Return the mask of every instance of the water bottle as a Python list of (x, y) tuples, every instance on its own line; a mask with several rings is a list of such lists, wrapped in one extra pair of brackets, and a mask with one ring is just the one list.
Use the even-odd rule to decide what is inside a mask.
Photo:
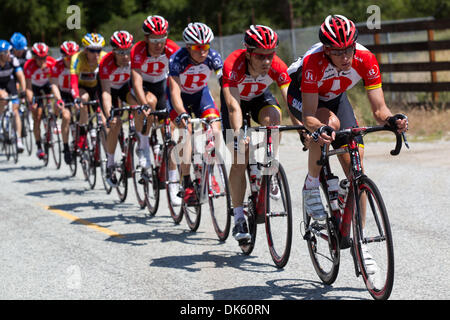
[(348, 180), (346, 179), (342, 179), (339, 184), (338, 195), (338, 199), (339, 207), (341, 210), (342, 211), (345, 207), (348, 193), (348, 189), (350, 184)]
[(257, 165), (258, 164), (250, 164), (250, 178), (251, 190), (252, 192), (256, 192), (259, 191), (261, 178), (261, 173)]
[(329, 197), (331, 210), (335, 211), (339, 209), (338, 202), (338, 194), (339, 182), (339, 178), (335, 176), (331, 176), (327, 179), (328, 191)]

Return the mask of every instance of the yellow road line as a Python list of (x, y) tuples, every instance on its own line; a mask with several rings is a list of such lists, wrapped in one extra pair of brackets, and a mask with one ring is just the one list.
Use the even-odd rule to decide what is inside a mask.
[(59, 209), (55, 209), (50, 206), (38, 203), (38, 205), (45, 209), (49, 211), (57, 214), (65, 218), (75, 222), (80, 223), (86, 226), (95, 230), (106, 234), (112, 237), (124, 238), (124, 236), (114, 231), (100, 226), (86, 220), (85, 220)]

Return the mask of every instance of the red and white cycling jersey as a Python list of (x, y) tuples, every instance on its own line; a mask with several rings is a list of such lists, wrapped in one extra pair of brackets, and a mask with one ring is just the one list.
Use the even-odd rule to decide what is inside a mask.
[(287, 66), (278, 56), (274, 56), (270, 70), (265, 76), (258, 76), (256, 79), (247, 72), (247, 63), (245, 55), (246, 49), (239, 49), (230, 54), (225, 61), (223, 70), (222, 87), (237, 87), (239, 90), (241, 100), (249, 101), (254, 98), (263, 94), (266, 89), (275, 81), (280, 88), (290, 85), (291, 79), (287, 72)]
[(124, 67), (118, 67), (114, 60), (114, 56), (113, 52), (110, 52), (104, 56), (101, 61), (99, 65), (99, 74), (100, 80), (111, 80), (111, 88), (116, 89), (120, 89), (124, 84), (128, 82), (130, 78), (131, 68), (131, 64), (129, 63)]
[(25, 63), (24, 68), (25, 79), (31, 79), (32, 85), (36, 86), (41, 87), (49, 82), (49, 79), (51, 75), (51, 71), (57, 61), (51, 56), (47, 56), (46, 61), (46, 66), (42, 69), (38, 66), (35, 59), (30, 59)]
[(159, 82), (167, 78), (168, 72), (168, 68), (170, 56), (180, 49), (178, 45), (173, 41), (167, 38), (164, 53), (157, 57), (155, 57), (148, 55), (147, 45), (145, 41), (140, 41), (134, 45), (131, 51), (131, 68), (140, 70), (142, 75), (143, 81), (153, 83)]
[(317, 43), (307, 51), (304, 57), (296, 63), (292, 65), (289, 69), (302, 67), (302, 71), (301, 92), (310, 93), (319, 93), (319, 100), (326, 101), (332, 100), (355, 85), (362, 79), (367, 90), (378, 88), (382, 85), (381, 75), (378, 63), (375, 56), (365, 47), (357, 43), (356, 46), (356, 51), (353, 58), (351, 69), (347, 71), (338, 71), (326, 56), (321, 43)]
[(55, 65), (54, 66), (51, 71), (51, 76), (52, 78), (56, 78), (58, 80), (58, 84), (59, 90), (60, 90), (67, 93), (72, 93), (71, 83), (70, 72), (70, 67), (68, 68), (65, 67), (63, 58), (57, 60)]

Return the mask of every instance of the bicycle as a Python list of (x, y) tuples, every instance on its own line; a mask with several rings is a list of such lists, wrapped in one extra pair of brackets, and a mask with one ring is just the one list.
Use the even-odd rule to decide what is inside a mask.
[[(191, 178), (196, 196), (196, 201), (188, 204), (183, 199), (180, 210), (180, 214), (185, 216), (187, 224), (191, 231), (196, 231), (200, 225), (202, 204), (208, 202), (214, 229), (220, 241), (225, 241), (229, 235), (231, 216), (231, 201), (227, 173), (225, 165), (222, 157), (216, 149), (215, 140), (212, 128), (212, 123), (222, 120), (220, 118), (206, 119), (197, 118), (189, 120), (193, 127), (193, 134), (195, 125), (202, 125), (205, 139), (192, 135), (193, 144), (190, 169), (191, 169)], [(182, 186), (178, 194), (182, 199), (184, 196), (184, 188)], [(188, 129), (186, 125), (184, 137), (187, 137)], [(179, 175), (182, 176), (180, 170)]]
[[(243, 202), (244, 213), (251, 238), (250, 240), (240, 240), (239, 245), (242, 251), (245, 255), (249, 255), (253, 251), (255, 244), (258, 224), (265, 224), (267, 240), (270, 254), (277, 268), (283, 268), (288, 262), (290, 255), (292, 240), (292, 213), (290, 193), (288, 182), (283, 166), (277, 160), (273, 158), (272, 132), (279, 132), (291, 130), (305, 130), (305, 126), (295, 125), (287, 126), (281, 125), (253, 127), (249, 127), (250, 119), (246, 114), (244, 124), (244, 138), (248, 137), (248, 130), (265, 133), (265, 151), (266, 159), (265, 163), (255, 162), (258, 170), (264, 169), (264, 174), (254, 182), (252, 177), (250, 160), (247, 166), (247, 174), (251, 187), (247, 202)], [(260, 144), (255, 146), (259, 148)]]
[[(119, 175), (116, 189), (120, 202), (124, 202), (126, 200), (128, 191), (128, 178), (133, 177), (133, 179), (139, 179), (135, 172), (137, 168), (141, 173), (139, 162), (136, 158), (135, 146), (138, 140), (135, 127), (134, 116), (131, 112), (132, 110), (137, 111), (149, 109), (148, 105), (133, 105), (120, 108), (116, 108), (112, 109), (110, 118), (112, 119), (117, 112), (129, 111), (128, 114), (127, 121), (129, 125), (128, 136), (126, 138), (122, 126), (119, 133), (118, 141), (121, 152), (121, 159), (118, 165), (115, 165), (115, 170)], [(139, 195), (138, 185), (142, 185), (144, 189), (147, 185), (144, 178), (140, 183), (134, 180), (134, 185), (136, 194)], [(137, 201), (141, 209), (146, 206), (145, 199), (141, 202)], [(148, 192), (145, 189), (144, 192)]]
[[(328, 285), (332, 284), (337, 278), (340, 264), (340, 250), (349, 248), (353, 259), (356, 277), (362, 276), (366, 287), (373, 298), (379, 300), (388, 298), (392, 292), (394, 277), (394, 258), (392, 234), (386, 208), (379, 190), (374, 182), (363, 173), (358, 146), (355, 137), (374, 132), (385, 131), (390, 131), (396, 134), (396, 144), (395, 149), (391, 151), (391, 155), (398, 155), (402, 146), (402, 137), (405, 144), (409, 149), (405, 134), (400, 135), (388, 125), (380, 126), (351, 128), (342, 130), (336, 132), (336, 139), (343, 139), (348, 143), (343, 147), (328, 152), (325, 145), (321, 149), (321, 157), (317, 164), (322, 165), (320, 176), (321, 195), (327, 215), (325, 221), (315, 221), (307, 214), (303, 202), (303, 219), (302, 226), (303, 239), (307, 241), (308, 250), (315, 270), (322, 282)], [(350, 177), (345, 181), (349, 184), (346, 199), (344, 193), (336, 198), (336, 190), (329, 190), (327, 180), (336, 178), (331, 171), (329, 160), (330, 156), (349, 153), (351, 162)], [(366, 248), (371, 243), (370, 255), (375, 257), (371, 263), (375, 261), (379, 271), (374, 274), (370, 269), (370, 265), (365, 263), (364, 255), (368, 252)], [(350, 234), (352, 228), (353, 239)]]
[[(69, 165), (72, 176), (76, 176), (77, 166), (77, 157), (79, 158), (82, 170), (86, 181), (88, 182), (90, 189), (94, 189), (96, 184), (96, 169), (100, 164), (100, 144), (98, 144), (97, 133), (100, 133), (101, 128), (98, 128), (98, 124), (102, 122), (101, 117), (101, 110), (99, 106), (99, 103), (96, 99), (91, 101), (85, 102), (82, 104), (89, 106), (97, 107), (96, 111), (90, 114), (86, 125), (79, 125), (79, 109), (75, 113), (71, 112), (70, 132), (72, 136), (72, 140), (69, 146), (69, 150), (72, 159)], [(78, 142), (80, 138), (80, 127), (84, 127), (86, 133), (86, 137), (80, 149)], [(72, 107), (76, 104), (73, 103), (66, 103), (65, 106)], [(94, 126), (93, 119), (97, 116), (97, 126)]]
[(61, 143), (61, 139), (58, 125), (57, 124), (57, 117), (51, 109), (52, 107), (50, 101), (55, 99), (54, 94), (48, 94), (46, 95), (33, 97), (35, 102), (40, 100), (45, 101), (43, 108), (43, 115), (42, 122), (44, 128), (41, 141), (43, 141), (44, 145), (44, 150), (45, 154), (44, 159), (44, 166), (48, 166), (49, 160), (49, 152), (51, 149), (53, 159), (55, 163), (57, 169), (60, 169), (62, 161), (61, 162), (62, 156)]
[(21, 99), (19, 110), (22, 126), (22, 140), (26, 150), (27, 150), (28, 155), (32, 155), (33, 145), (33, 136), (32, 117), (28, 107), (26, 103), (23, 102), (24, 99)]
[(15, 96), (11, 96), (6, 98), (0, 98), (0, 100), (7, 101), (8, 103), (5, 107), (2, 117), (1, 123), (1, 127), (3, 134), (3, 145), (2, 147), (5, 152), (6, 158), (8, 161), (12, 156), (14, 163), (18, 163), (18, 153), (17, 138), (15, 116), (13, 110), (12, 101), (18, 98)]

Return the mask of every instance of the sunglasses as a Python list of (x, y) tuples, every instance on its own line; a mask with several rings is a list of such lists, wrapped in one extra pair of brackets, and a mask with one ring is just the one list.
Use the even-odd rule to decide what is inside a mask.
[(94, 53), (99, 53), (103, 50), (101, 49), (88, 49), (89, 52)]
[(191, 49), (195, 51), (205, 51), (210, 49), (210, 44), (203, 44), (201, 45), (191, 45)]
[(114, 50), (115, 53), (119, 55), (130, 55), (130, 51), (132, 50)]
[(167, 37), (163, 37), (165, 38), (156, 38), (158, 39), (152, 38), (148, 38), (148, 41), (151, 43), (164, 43), (166, 41)]
[(255, 57), (257, 59), (261, 61), (270, 60), (272, 60), (275, 55), (275, 52), (270, 53), (268, 54), (256, 53), (252, 52), (251, 55)]
[(334, 49), (328, 48), (329, 55), (330, 54), (336, 56), (349, 55), (353, 55), (353, 53), (355, 49), (355, 45), (353, 45), (344, 49)]

